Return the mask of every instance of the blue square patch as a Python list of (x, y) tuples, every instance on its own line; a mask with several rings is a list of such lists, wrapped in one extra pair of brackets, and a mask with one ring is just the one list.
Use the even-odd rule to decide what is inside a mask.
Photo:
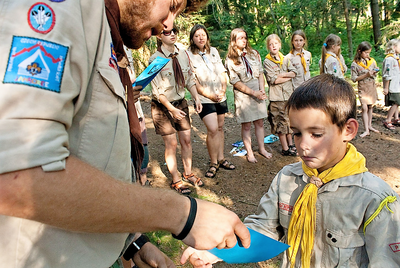
[(61, 82), (64, 70), (65, 62), (69, 48), (66, 46), (44, 40), (28, 37), (14, 36), (3, 83), (12, 83), (28, 85), (59, 93), (60, 92)]

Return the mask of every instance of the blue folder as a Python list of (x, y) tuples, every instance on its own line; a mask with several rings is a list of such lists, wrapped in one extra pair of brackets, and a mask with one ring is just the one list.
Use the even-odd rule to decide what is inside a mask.
[(219, 249), (215, 248), (208, 251), (227, 263), (233, 264), (234, 263), (253, 263), (258, 262), (265, 261), (274, 257), (285, 251), (285, 250), (289, 248), (289, 245), (280, 242), (266, 236), (256, 231), (249, 229), (251, 237), (251, 243), (250, 247), (246, 249), (237, 243), (234, 248), (226, 249)]
[(157, 57), (157, 58), (153, 60), (151, 64), (138, 76), (132, 86), (142, 86), (143, 90), (152, 80), (164, 67), (170, 60), (170, 59), (163, 58), (161, 57)]

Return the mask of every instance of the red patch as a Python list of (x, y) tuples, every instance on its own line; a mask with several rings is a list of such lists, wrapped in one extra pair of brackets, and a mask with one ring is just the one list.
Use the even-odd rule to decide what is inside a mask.
[(400, 243), (391, 243), (393, 244), (389, 244), (389, 246), (393, 252), (399, 252), (400, 250)]
[(284, 210), (290, 212), (294, 211), (293, 210), (293, 206), (288, 205), (290, 204), (281, 203), (280, 201), (279, 205), (279, 209)]

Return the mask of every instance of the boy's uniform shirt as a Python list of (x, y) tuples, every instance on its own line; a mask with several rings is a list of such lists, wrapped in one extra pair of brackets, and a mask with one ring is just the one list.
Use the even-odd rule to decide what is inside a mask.
[[(151, 82), (152, 90), (152, 98), (159, 102), (159, 96), (164, 95), (170, 102), (177, 101), (184, 99), (185, 95), (185, 88), (181, 87), (176, 84), (175, 79), (173, 67), (173, 61), (171, 55), (172, 53), (170, 52), (162, 46), (161, 47), (162, 52), (157, 51), (151, 56), (149, 60), (149, 65), (157, 56), (170, 59), (170, 60), (159, 73)], [(174, 54), (177, 54), (176, 58), (177, 58), (180, 64), (184, 78), (185, 82), (185, 86), (188, 90), (193, 86), (195, 86), (195, 76), (190, 67), (189, 60), (188, 56), (184, 50), (179, 49), (175, 46)]]
[[(40, 166), (46, 172), (63, 170), (65, 166), (65, 158), (72, 155), (119, 180), (131, 182), (130, 140), (124, 90), (119, 77), (117, 61), (111, 38), (109, 25), (105, 13), (104, 1), (56, 1), (36, 2), (24, 0), (2, 1), (0, 7), (2, 18), (0, 22), (1, 51), (0, 56), (0, 76), (2, 80), (0, 95), (0, 174)], [(0, 266), (10, 268), (43, 267), (108, 267), (118, 258), (128, 234), (103, 234), (71, 232), (30, 220), (0, 215)], [(42, 21), (44, 15), (48, 19)]]
[[(211, 47), (209, 53), (206, 53), (203, 57), (199, 54), (193, 54), (190, 50), (186, 50), (190, 59), (190, 62), (198, 82), (202, 85), (205, 91), (213, 94), (217, 94), (222, 91), (221, 73), (222, 74), (226, 73), (226, 70), (223, 64), (219, 54), (216, 48)], [(201, 103), (216, 103), (200, 94), (199, 96)], [(226, 96), (225, 95), (220, 102), (226, 101)], [(206, 56), (206, 59), (202, 58)]]
[[(399, 196), (383, 180), (368, 172), (363, 173), (334, 180), (322, 186), (318, 191), (318, 196), (316, 204), (316, 226), (313, 251), (311, 258), (311, 267), (316, 268), (341, 267), (351, 268), (360, 267), (398, 267), (400, 260), (400, 211)], [(301, 161), (284, 167), (274, 179), (267, 193), (262, 197), (256, 214), (247, 217), (244, 222), (247, 226), (272, 238), (279, 239), (285, 236), (284, 240), (287, 242), (288, 228), (293, 208), (299, 196), (310, 179), (303, 171)], [(364, 235), (363, 230), (365, 221), (376, 211), (383, 200), (389, 196), (395, 196), (398, 200), (386, 205), (394, 212), (392, 214), (385, 205), (382, 210), (367, 227)], [(286, 250), (281, 267), (291, 267)], [(296, 268), (301, 267), (301, 253), (299, 250), (296, 260)]]
[[(344, 74), (347, 70), (347, 65), (346, 67), (345, 61), (342, 55), (340, 55), (339, 60), (340, 58), (340, 63), (339, 61), (336, 54), (330, 51), (327, 51), (326, 56), (326, 58), (324, 68), (324, 72), (330, 74), (331, 74), (339, 78), (344, 78)], [(321, 59), (318, 64), (321, 65)], [(343, 67), (343, 72), (342, 70)]]
[(400, 93), (400, 76), (399, 61), (395, 57), (391, 56), (384, 58), (382, 72), (382, 78), (387, 81), (390, 81), (389, 86), (389, 92), (392, 93)]
[(292, 77), (292, 82), (294, 89), (295, 89), (310, 78), (310, 72), (309, 68), (312, 60), (312, 55), (310, 52), (303, 49), (302, 51), (305, 63), (306, 69), (305, 71), (303, 65), (301, 58), (301, 55), (300, 55), (294, 51), (293, 52), (286, 55), (296, 70), (296, 75), (293, 79)]
[(297, 75), (297, 71), (287, 56), (283, 58), (282, 64), (276, 63), (266, 58), (263, 63), (264, 71), (265, 76), (269, 86), (269, 101), (287, 101), (293, 92), (293, 88), (292, 79), (280, 84), (273, 84), (277, 78), (278, 74), (288, 72), (293, 72)]

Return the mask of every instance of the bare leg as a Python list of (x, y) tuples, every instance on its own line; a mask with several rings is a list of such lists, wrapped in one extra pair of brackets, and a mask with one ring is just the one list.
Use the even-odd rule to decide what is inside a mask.
[(286, 134), (278, 133), (278, 137), (279, 137), (281, 143), (282, 149), (283, 150), (285, 151), (289, 149), (287, 141)]
[(251, 122), (245, 122), (247, 123), (242, 123), (242, 130), (241, 128), (242, 133), (242, 137), (245, 149), (246, 149), (247, 153), (247, 158), (248, 162), (255, 163), (257, 162), (251, 147)]
[(218, 156), (218, 161), (222, 160), (225, 158), (224, 155), (224, 129), (223, 129), (225, 118), (225, 114), (221, 114), (217, 116), (218, 118), (218, 131), (219, 139)]
[(220, 141), (221, 135), (220, 135), (218, 118), (216, 113), (212, 113), (203, 117), (203, 121), (207, 129), (207, 135), (206, 142), (208, 151), (210, 158), (211, 163), (213, 164), (217, 164), (219, 159), (219, 148), (222, 142)]
[(184, 168), (185, 175), (190, 175), (192, 172), (192, 155), (191, 136), (191, 130), (189, 129), (190, 130), (178, 131), (178, 135), (181, 146), (181, 155)]
[[(368, 105), (366, 104), (362, 104), (362, 119), (364, 126), (365, 131), (359, 136), (362, 138), (366, 136), (370, 135), (369, 128), (370, 130), (369, 116)], [(372, 109), (371, 112), (372, 114)]]
[(255, 133), (257, 141), (259, 148), (259, 153), (263, 156), (268, 159), (272, 157), (272, 154), (268, 152), (265, 148), (264, 141), (264, 130), (263, 119), (260, 119), (253, 122), (255, 129)]
[(376, 129), (372, 127), (372, 121), (373, 107), (372, 105), (368, 105), (368, 117), (369, 121), (367, 122), (369, 123), (368, 127), (369, 125), (368, 129), (373, 132), (378, 133), (380, 133), (379, 130)]
[(399, 105), (395, 104), (393, 105), (392, 105), (388, 112), (386, 120), (387, 123), (391, 123), (391, 121), (394, 114), (395, 116), (397, 111), (397, 118), (398, 116), (398, 106)]
[(174, 183), (180, 180), (180, 178), (178, 174), (177, 167), (176, 153), (177, 143), (176, 135), (175, 134), (172, 134), (168, 135), (162, 136), (165, 146), (165, 159), (167, 166), (168, 169), (172, 177), (172, 179), (173, 183)]

